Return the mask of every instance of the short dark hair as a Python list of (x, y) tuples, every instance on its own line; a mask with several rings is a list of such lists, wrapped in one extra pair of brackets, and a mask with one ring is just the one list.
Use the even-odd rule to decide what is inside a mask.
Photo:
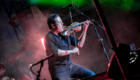
[(0, 63), (0, 69), (5, 69), (5, 67), (3, 63), (1, 61)]
[(51, 24), (55, 24), (55, 18), (60, 16), (57, 14), (54, 14), (50, 15), (50, 16), (47, 21), (49, 29), (53, 29), (52, 28)]

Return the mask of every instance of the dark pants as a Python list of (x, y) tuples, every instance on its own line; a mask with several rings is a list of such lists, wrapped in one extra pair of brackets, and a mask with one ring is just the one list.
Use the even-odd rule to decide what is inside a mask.
[(69, 65), (55, 66), (55, 68), (49, 67), (50, 75), (51, 73), (52, 80), (69, 80), (71, 78), (76, 78), (80, 79), (91, 76), (95, 75), (95, 73), (91, 71), (86, 68), (76, 64), (72, 63), (72, 64), (68, 66)]

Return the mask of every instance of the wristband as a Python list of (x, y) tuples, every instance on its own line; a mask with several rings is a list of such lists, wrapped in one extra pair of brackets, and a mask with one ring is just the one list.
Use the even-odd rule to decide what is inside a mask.
[(78, 51), (77, 52), (78, 54)]
[(67, 51), (65, 51), (65, 55), (67, 55)]

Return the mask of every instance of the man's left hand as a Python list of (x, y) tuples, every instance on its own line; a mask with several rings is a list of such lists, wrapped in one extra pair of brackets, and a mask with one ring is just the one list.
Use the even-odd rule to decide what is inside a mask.
[(83, 30), (87, 31), (90, 21), (87, 20), (84, 24), (83, 26)]

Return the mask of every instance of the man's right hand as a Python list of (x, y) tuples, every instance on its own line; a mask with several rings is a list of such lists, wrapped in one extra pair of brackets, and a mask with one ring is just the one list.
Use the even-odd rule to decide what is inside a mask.
[(79, 57), (79, 49), (80, 48), (76, 47), (72, 49), (73, 53), (77, 53)]

